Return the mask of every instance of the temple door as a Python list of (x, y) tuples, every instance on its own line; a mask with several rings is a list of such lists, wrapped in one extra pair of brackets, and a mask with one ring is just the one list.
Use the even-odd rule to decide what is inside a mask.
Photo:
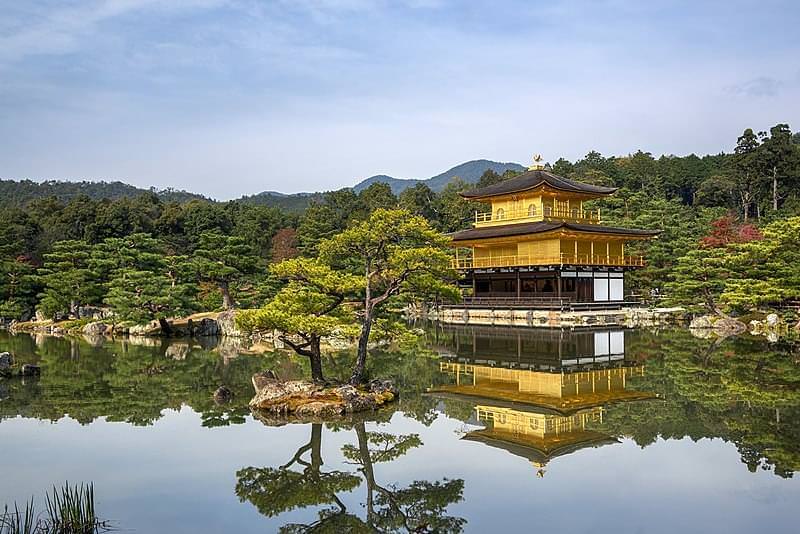
[(591, 302), (593, 299), (593, 279), (591, 278), (581, 277), (576, 279), (576, 294), (578, 302)]

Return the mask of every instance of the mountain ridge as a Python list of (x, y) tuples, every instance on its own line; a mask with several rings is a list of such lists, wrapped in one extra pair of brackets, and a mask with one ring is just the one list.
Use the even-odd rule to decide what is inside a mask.
[(488, 169), (500, 175), (509, 170), (523, 171), (527, 168), (514, 162), (500, 162), (484, 159), (477, 159), (468, 161), (455, 166), (435, 176), (425, 179), (410, 179), (397, 178), (383, 174), (375, 175), (365, 179), (353, 186), (353, 190), (357, 193), (375, 183), (385, 183), (391, 187), (394, 194), (399, 194), (404, 190), (421, 182), (436, 192), (441, 191), (453, 179), (457, 177), (467, 183), (476, 183)]
[[(55, 180), (41, 181), (0, 179), (0, 207), (24, 207), (28, 202), (41, 198), (55, 197), (63, 201), (68, 201), (83, 194), (94, 199), (105, 199), (134, 198), (144, 194), (154, 194), (164, 201), (187, 202), (193, 200), (216, 202), (217, 200), (197, 193), (169, 188), (162, 189), (138, 187), (121, 181), (61, 181)], [(470, 184), (475, 184), (488, 169), (501, 175), (508, 170), (525, 170), (524, 166), (511, 162), (500, 162), (484, 159), (478, 159), (462, 163), (427, 179), (402, 179), (383, 174), (372, 176), (359, 182), (351, 188), (356, 194), (375, 183), (386, 183), (391, 187), (394, 194), (398, 195), (406, 189), (420, 183), (425, 184), (433, 190), (439, 192), (456, 177)], [(322, 199), (323, 192), (284, 193), (277, 191), (265, 191), (249, 195), (244, 195), (231, 202), (276, 207), (292, 212), (301, 212), (313, 201)]]

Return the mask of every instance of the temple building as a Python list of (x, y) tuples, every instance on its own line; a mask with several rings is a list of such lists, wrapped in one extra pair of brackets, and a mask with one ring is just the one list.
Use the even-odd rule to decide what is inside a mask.
[(546, 307), (566, 302), (607, 304), (625, 301), (624, 272), (646, 265), (643, 257), (626, 254), (626, 242), (649, 239), (657, 235), (657, 231), (630, 229), (602, 225), (600, 211), (585, 209), (584, 202), (614, 194), (616, 188), (585, 184), (549, 173), (535, 158), (535, 164), (526, 172), (500, 183), (462, 193), (464, 199), (491, 204), (491, 210), (484, 213), (476, 212), (473, 228), (450, 234), (452, 247), (457, 251), (454, 265), (462, 275), (461, 284), (468, 296), (465, 302), (480, 303), (509, 299), (535, 308), (537, 304)]

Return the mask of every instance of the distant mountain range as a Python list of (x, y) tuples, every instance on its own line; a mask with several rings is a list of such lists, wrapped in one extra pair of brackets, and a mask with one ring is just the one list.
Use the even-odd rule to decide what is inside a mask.
[[(502, 175), (506, 170), (523, 171), (527, 168), (517, 163), (502, 163), (484, 159), (462, 163), (442, 173), (427, 179), (405, 179), (384, 175), (375, 175), (363, 180), (352, 188), (357, 194), (375, 183), (384, 183), (389, 185), (396, 196), (403, 191), (420, 183), (424, 184), (434, 191), (439, 193), (451, 181), (457, 177), (467, 183), (475, 184), (488, 169)], [(288, 211), (301, 211), (307, 207), (310, 202), (321, 198), (321, 193), (304, 193), (288, 194), (272, 191), (266, 191), (255, 195), (241, 197), (239, 201), (251, 204), (280, 207)]]
[(110, 182), (102, 181), (95, 182), (85, 181), (76, 182), (66, 181), (54, 181), (36, 182), (29, 180), (0, 180), (0, 206), (5, 207), (17, 206), (22, 207), (32, 200), (53, 197), (66, 201), (78, 196), (85, 195), (94, 199), (106, 199), (131, 198), (147, 193), (152, 193), (165, 201), (185, 202), (193, 199), (210, 200), (202, 195), (181, 190), (169, 189), (158, 190), (154, 188), (146, 189), (141, 188), (117, 181)]
[[(112, 199), (136, 197), (146, 193), (151, 193), (166, 201), (186, 202), (192, 200), (214, 201), (202, 195), (181, 190), (169, 189), (158, 190), (154, 188), (146, 189), (117, 181), (82, 182), (56, 181), (35, 182), (30, 180), (0, 180), (0, 207), (21, 207), (38, 198), (55, 197), (65, 201), (83, 194), (95, 199), (105, 198)], [(522, 171), (526, 168), (516, 163), (503, 163), (482, 159), (463, 163), (435, 176), (425, 179), (402, 179), (384, 175), (371, 176), (352, 187), (356, 194), (375, 183), (387, 183), (396, 195), (408, 188), (420, 183), (425, 184), (434, 191), (439, 192), (452, 180), (457, 177), (467, 183), (476, 183), (488, 169), (501, 175), (508, 170)], [(304, 210), (311, 201), (322, 198), (322, 192), (289, 194), (273, 191), (266, 191), (256, 194), (242, 197), (236, 202), (282, 208), (288, 211), (298, 212)]]
[(518, 163), (504, 163), (481, 159), (463, 163), (435, 176), (425, 179), (404, 179), (383, 175), (375, 175), (360, 182), (353, 187), (354, 191), (359, 192), (375, 183), (385, 183), (390, 185), (394, 194), (399, 194), (404, 190), (419, 183), (425, 183), (431, 190), (439, 192), (456, 176), (466, 183), (476, 183), (487, 170), (491, 170), (501, 175), (508, 170), (523, 171), (527, 169)]

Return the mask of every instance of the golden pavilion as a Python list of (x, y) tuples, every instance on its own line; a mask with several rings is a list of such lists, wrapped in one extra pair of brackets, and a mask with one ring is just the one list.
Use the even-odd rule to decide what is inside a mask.
[(491, 204), (491, 209), (483, 213), (476, 212), (473, 228), (450, 234), (452, 247), (456, 250), (455, 266), (462, 274), (461, 286), (466, 289), (470, 288), (472, 304), (512, 299), (529, 307), (544, 306), (566, 302), (607, 304), (624, 302), (624, 272), (646, 265), (643, 256), (626, 255), (626, 242), (650, 239), (657, 235), (657, 231), (622, 228), (602, 225), (600, 210), (585, 209), (584, 202), (612, 195), (617, 188), (586, 184), (555, 175), (545, 170), (537, 156), (532, 167), (522, 174), (500, 183), (462, 193), (464, 199)]

